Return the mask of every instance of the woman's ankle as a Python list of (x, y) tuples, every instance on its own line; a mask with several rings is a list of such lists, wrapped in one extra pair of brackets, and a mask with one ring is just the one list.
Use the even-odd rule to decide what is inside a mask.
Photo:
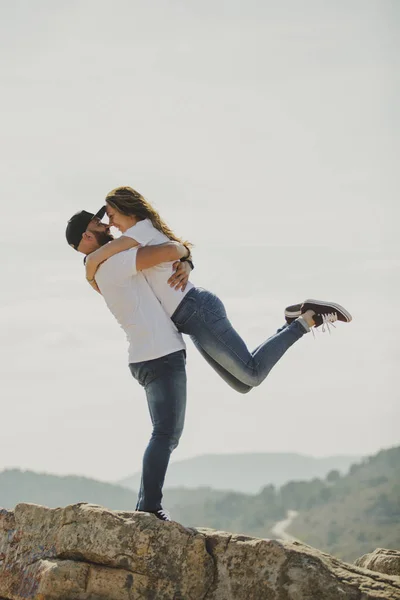
[(305, 320), (309, 327), (313, 327), (315, 324), (315, 322), (313, 318), (314, 317), (316, 313), (315, 312), (311, 310), (307, 310), (306, 312), (301, 315), (301, 317)]

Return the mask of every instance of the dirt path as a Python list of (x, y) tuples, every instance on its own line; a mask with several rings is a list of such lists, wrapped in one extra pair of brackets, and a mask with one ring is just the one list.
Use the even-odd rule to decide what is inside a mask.
[(298, 512), (290, 509), (287, 513), (286, 518), (276, 523), (271, 530), (271, 533), (277, 538), (282, 539), (286, 541), (301, 541), (296, 538), (288, 533), (287, 534), (287, 530), (291, 524), (298, 514)]

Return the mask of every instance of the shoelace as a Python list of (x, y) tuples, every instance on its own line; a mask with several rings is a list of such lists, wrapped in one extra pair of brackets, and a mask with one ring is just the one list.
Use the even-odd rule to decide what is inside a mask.
[[(322, 322), (321, 332), (324, 333), (327, 331), (331, 334), (330, 326), (331, 326), (335, 328), (337, 327), (333, 324), (338, 320), (337, 314), (335, 313), (329, 313), (325, 314), (321, 314)], [(314, 329), (316, 328), (312, 328), (312, 332), (315, 340), (315, 334)]]
[(321, 331), (325, 333), (325, 326), (329, 333), (331, 333), (330, 329), (330, 325), (331, 325), (335, 328), (337, 327), (333, 324), (338, 320), (337, 314), (335, 313), (329, 313), (327, 314), (323, 314), (321, 315), (323, 323), (322, 322), (322, 327)]
[(164, 519), (162, 520), (170, 520), (170, 515), (166, 510), (162, 509), (161, 509), (156, 512)]

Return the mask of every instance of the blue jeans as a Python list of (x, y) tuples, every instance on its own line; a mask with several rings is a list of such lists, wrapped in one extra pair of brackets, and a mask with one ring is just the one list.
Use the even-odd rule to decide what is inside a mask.
[(241, 393), (246, 393), (263, 382), (273, 367), (288, 349), (308, 331), (298, 320), (284, 326), (252, 352), (248, 350), (245, 343), (232, 326), (226, 314), (225, 308), (221, 300), (210, 292), (201, 288), (193, 288), (185, 296), (173, 314), (171, 318), (179, 331), (189, 335), (197, 348), (205, 359), (212, 367), (232, 388)]
[(136, 510), (155, 512), (161, 508), (163, 485), (171, 453), (178, 445), (184, 426), (186, 403), (186, 354), (184, 349), (157, 359), (136, 363), (129, 364), (132, 375), (145, 389), (150, 414), (153, 426), (152, 435), (143, 457), (142, 478)]

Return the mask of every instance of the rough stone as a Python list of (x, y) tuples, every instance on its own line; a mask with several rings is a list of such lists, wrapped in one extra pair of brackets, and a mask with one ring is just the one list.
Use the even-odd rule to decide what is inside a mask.
[(188, 529), (177, 523), (160, 521), (147, 513), (111, 511), (99, 506), (82, 503), (56, 509), (29, 504), (18, 504), (14, 511), (0, 510), (0, 600), (277, 600), (400, 600), (400, 578), (366, 570), (358, 566), (348, 564), (300, 543), (258, 539), (205, 529)]
[(400, 578), (400, 551), (378, 548), (374, 552), (364, 555), (355, 561), (355, 564), (366, 569), (390, 575), (399, 576)]

